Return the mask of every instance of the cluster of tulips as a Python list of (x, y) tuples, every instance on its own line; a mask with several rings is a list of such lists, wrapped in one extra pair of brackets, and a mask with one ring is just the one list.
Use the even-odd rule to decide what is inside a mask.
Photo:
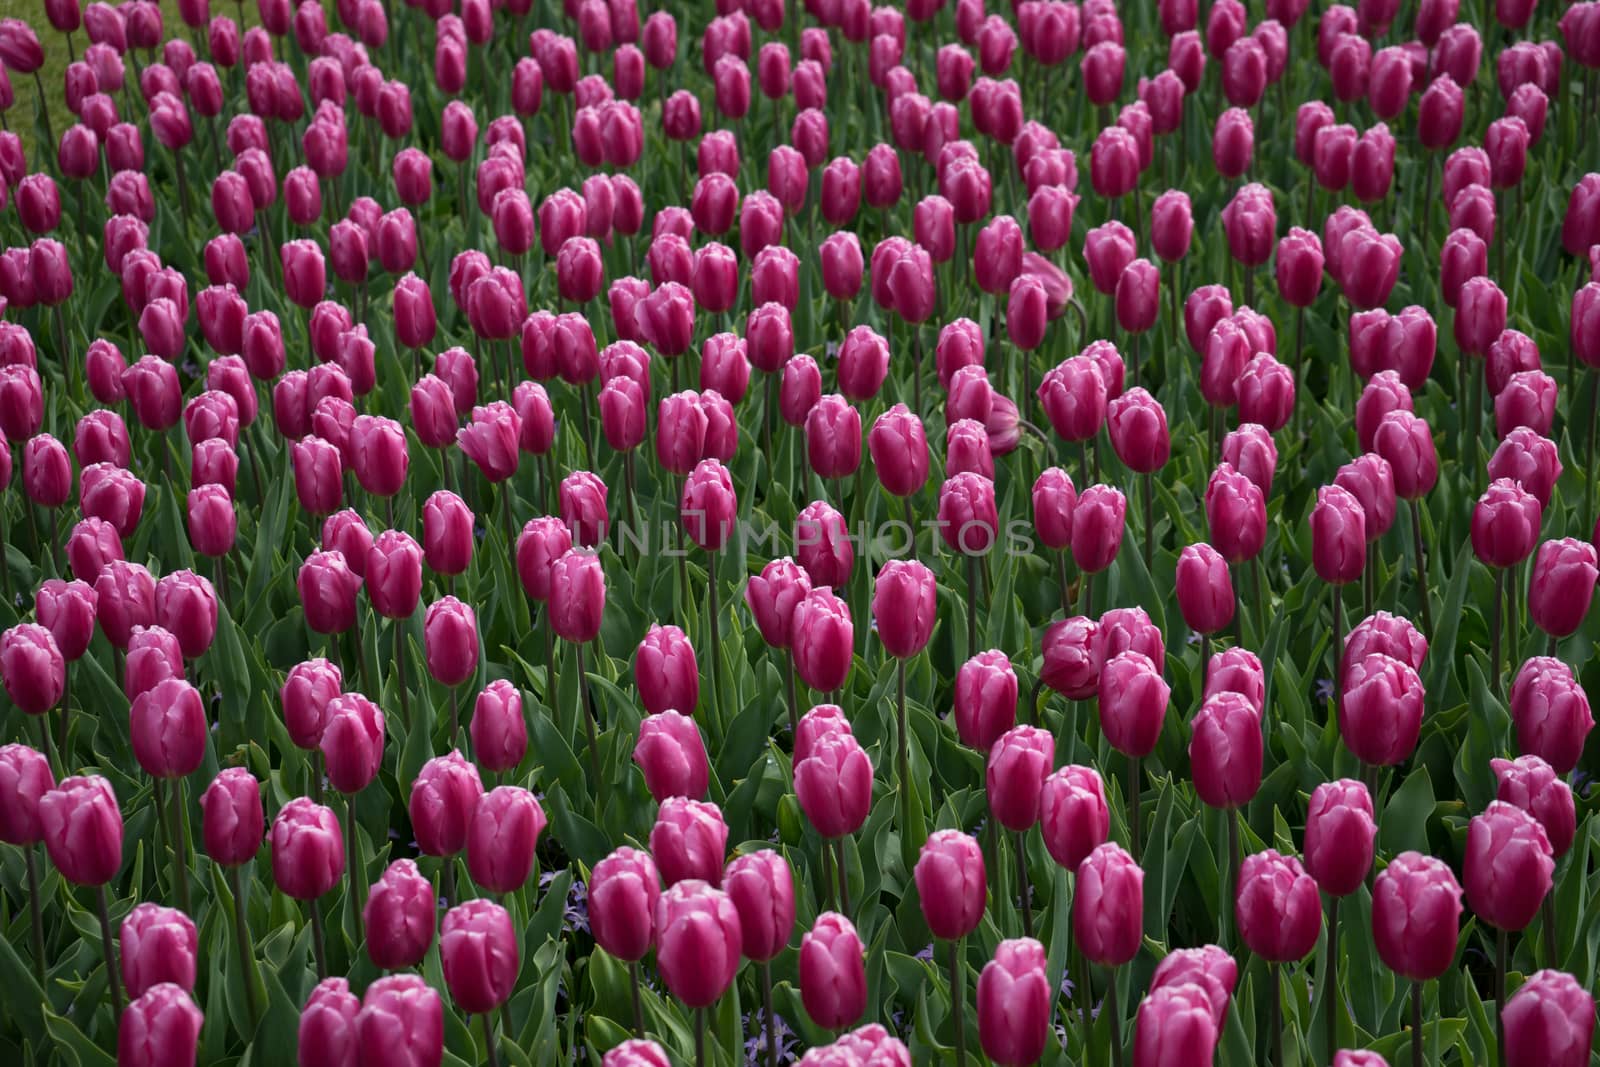
[(0, 1026), (9, 1055), (139, 1067), (290, 1060), (306, 1067), (585, 1062), (615, 1067), (797, 1062), (831, 1067), (1092, 1062), (1589, 1067), (1593, 1053), (1599, 830), (1584, 785), (1599, 527), (1593, 494), (1600, 346), (1600, 1), (1326, 5), (1178, 0), (1122, 11), (1113, 0), (908, 0), (729, 0), (640, 11), (634, 0), (258, 0), (230, 15), (178, 0), (179, 28), (153, 0), (42, 0), (45, 23), (0, 23), (0, 682), (0, 842), (7, 929), (0, 972), (20, 1004)]

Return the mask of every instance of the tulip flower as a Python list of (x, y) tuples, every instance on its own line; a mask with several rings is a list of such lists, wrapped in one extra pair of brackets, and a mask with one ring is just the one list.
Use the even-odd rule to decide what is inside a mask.
[(129, 1067), (166, 1067), (193, 1067), (204, 1016), (185, 987), (171, 982), (163, 982), (153, 986), (130, 1003), (126, 1011), (118, 1013), (117, 1063)]
[(438, 992), (418, 974), (399, 974), (379, 978), (368, 986), (355, 1025), (354, 1045), (360, 1057), (402, 1064), (421, 1064), (441, 1062), (444, 1044), (443, 1006)]
[(493, 1011), (511, 997), (521, 965), (517, 939), (509, 913), (501, 905), (479, 898), (456, 906), (445, 914), (440, 927), (440, 958), (446, 983), (455, 1002), (464, 1012), (481, 1015), (485, 1041), (490, 1047), (488, 1060), (495, 1063)]
[(1396, 856), (1376, 878), (1372, 895), (1373, 935), (1378, 954), (1386, 966), (1412, 983), (1412, 1051), (1415, 1062), (1422, 1062), (1421, 983), (1440, 976), (1452, 965), (1456, 954), (1462, 890), (1450, 868), (1441, 860), (1408, 851)]
[[(1273, 993), (1279, 992), (1280, 964), (1301, 959), (1313, 949), (1320, 933), (1321, 913), (1317, 885), (1295, 858), (1268, 849), (1248, 856), (1239, 869), (1235, 911), (1241, 939), (1251, 951), (1267, 960), (1271, 966)], [(1275, 1062), (1281, 1062), (1281, 1014), (1275, 1010), (1272, 1037)]]
[(654, 912), (661, 893), (660, 878), (654, 863), (647, 853), (622, 846), (594, 865), (588, 888), (589, 916), (597, 944), (610, 954), (628, 962), (633, 990), (635, 1033), (643, 1030), (643, 1020), (638, 963), (655, 943)]
[(1547, 969), (1534, 973), (1510, 999), (1499, 1016), (1506, 1063), (1512, 1067), (1531, 1067), (1537, 1063), (1557, 1067), (1572, 1067), (1590, 1058), (1595, 1021), (1594, 997), (1569, 974)]

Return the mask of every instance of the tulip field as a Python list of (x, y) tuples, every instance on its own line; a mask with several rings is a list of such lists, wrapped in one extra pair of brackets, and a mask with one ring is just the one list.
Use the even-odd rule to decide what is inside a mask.
[(898, 1067), (977, 1064), (1118, 1067), (1600, 1067), (1593, 1041), (1600, 970), (1600, 754), (1585, 686), (1600, 683), (1591, 601), (1600, 571), (1600, 0), (883, 0), (28, 0), (0, 12), (0, 1063), (22, 1067)]

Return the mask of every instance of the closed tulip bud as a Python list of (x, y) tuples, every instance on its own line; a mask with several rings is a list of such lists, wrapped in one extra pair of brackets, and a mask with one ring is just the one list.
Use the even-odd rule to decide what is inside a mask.
[(96, 595), (93, 588), (83, 580), (65, 581), (58, 579), (46, 579), (35, 593), (35, 616), (39, 624), (49, 630), (62, 657), (68, 662), (75, 661), (83, 655), (92, 639), (95, 622)]
[(787, 424), (796, 427), (806, 426), (811, 411), (819, 404), (821, 395), (821, 373), (814, 360), (806, 354), (797, 354), (784, 364), (780, 383), (779, 402), (780, 413)]
[(118, 1020), (117, 1063), (123, 1067), (193, 1067), (204, 1016), (186, 988), (173, 982), (163, 982), (152, 986), (129, 1004)]
[(477, 899), (452, 907), (444, 916), (440, 930), (440, 957), (446, 983), (457, 1006), (467, 1013), (485, 1014), (500, 1006), (510, 997), (520, 971), (518, 941), (508, 911), (490, 900)]
[(1085, 956), (1093, 962), (1110, 967), (1122, 965), (1134, 959), (1142, 942), (1144, 872), (1127, 852), (1114, 843), (1108, 842), (1095, 848), (1077, 868), (1078, 884), (1073, 903), (1073, 931)]
[(1235, 106), (1219, 114), (1213, 135), (1212, 148), (1213, 163), (1219, 174), (1228, 179), (1238, 178), (1248, 171), (1253, 157), (1254, 139), (1254, 127), (1248, 112)]
[(688, 715), (670, 710), (651, 714), (641, 723), (633, 757), (643, 773), (647, 788), (659, 803), (673, 797), (699, 798), (704, 795), (708, 784), (709, 772), (704, 745), (697, 727)]
[(184, 657), (197, 658), (203, 655), (211, 645), (217, 626), (217, 597), (209, 580), (188, 570), (178, 570), (165, 575), (157, 584), (155, 595), (155, 611), (160, 624), (175, 637)]
[(856, 235), (849, 231), (837, 231), (824, 240), (820, 248), (820, 260), (824, 287), (830, 296), (837, 300), (852, 300), (861, 288), (864, 263), (861, 246)]
[(1549, 433), (1553, 422), (1557, 385), (1553, 378), (1539, 370), (1520, 371), (1510, 376), (1504, 387), (1494, 398), (1494, 408), (1496, 432), (1502, 439), (1517, 428), (1529, 428), (1541, 436)]
[(427, 666), (435, 680), (448, 687), (460, 685), (475, 673), (478, 665), (479, 647), (475, 614), (469, 606), (453, 597), (448, 596), (429, 605), (424, 620), (425, 654)]
[(399, 974), (380, 978), (369, 986), (356, 1022), (356, 1046), (362, 1058), (373, 1058), (378, 1062), (421, 1065), (439, 1061), (443, 1053), (443, 1007), (438, 993), (416, 974)]
[(1562, 246), (1569, 255), (1581, 256), (1595, 244), (1600, 244), (1600, 175), (1589, 174), (1579, 179), (1572, 188), (1562, 223)]
[(1363, 762), (1380, 766), (1396, 765), (1409, 758), (1415, 748), (1424, 710), (1425, 693), (1421, 681), (1410, 664), (1382, 653), (1372, 653), (1343, 670), (1342, 697), (1338, 710), (1340, 731), (1346, 745)]
[(526, 790), (515, 786), (500, 786), (484, 795), (475, 808), (469, 827), (467, 841), (468, 868), (473, 881), (483, 889), (497, 893), (517, 892), (525, 884), (531, 871), (538, 838), (546, 824), (546, 818), (536, 797)]
[(1324, 260), (1321, 243), (1316, 234), (1294, 226), (1278, 243), (1275, 267), (1275, 274), (1280, 296), (1294, 307), (1309, 307), (1315, 300), (1321, 286)]
[(423, 765), (412, 786), (408, 807), (419, 850), (425, 855), (452, 856), (466, 848), (469, 830), (476, 808), (485, 793), (476, 767), (462, 757), (458, 750), (444, 756), (433, 758)]
[(597, 944), (616, 958), (631, 961), (642, 959), (654, 942), (653, 912), (661, 893), (660, 878), (654, 862), (647, 853), (624, 847), (616, 850), (594, 866), (588, 889), (589, 915)]
[[(1133, 1051), (1135, 1067), (1150, 1067), (1169, 1062), (1205, 1063), (1211, 1061), (1220, 1032), (1208, 990), (1198, 983), (1183, 982), (1154, 987), (1138, 1007)], [(1173, 952), (1167, 959), (1174, 959), (1178, 954)]]
[(1492, 482), (1474, 508), (1471, 525), (1471, 538), (1476, 556), (1488, 566), (1502, 568), (1513, 566), (1527, 558), (1534, 549), (1542, 517), (1542, 509), (1537, 498), (1518, 482), (1502, 477)]
[(206, 853), (213, 861), (225, 866), (237, 866), (255, 858), (266, 832), (259, 783), (247, 769), (239, 767), (222, 770), (200, 798), (203, 818), (203, 840)]
[(1380, 611), (1363, 620), (1353, 628), (1346, 639), (1341, 660), (1341, 670), (1348, 672), (1352, 666), (1374, 653), (1382, 653), (1407, 664), (1419, 672), (1426, 657), (1428, 642), (1408, 620)]
[(1508, 1001), (1501, 1017), (1506, 1033), (1507, 1063), (1516, 1067), (1532, 1067), (1538, 1063), (1552, 1067), (1577, 1067), (1591, 1056), (1595, 1016), (1593, 996), (1570, 975), (1546, 968), (1533, 974)]
[(1264, 496), (1258, 486), (1224, 462), (1213, 472), (1205, 496), (1205, 507), (1212, 542), (1227, 561), (1238, 563), (1254, 558), (1264, 545), (1266, 521)]
[[(762, 850), (734, 858), (722, 876), (722, 883), (739, 916), (743, 954), (756, 961), (768, 961), (785, 949), (794, 920), (794, 893), (789, 863), (772, 850)], [(628, 953), (638, 944), (640, 957), (648, 947), (650, 938), (649, 917), (660, 894), (655, 869), (647, 855), (626, 848), (618, 850), (596, 867), (590, 890), (591, 913), (597, 907), (596, 884), (603, 888), (608, 931), (608, 939), (624, 941), (617, 952), (603, 942), (601, 946), (624, 959), (638, 958)], [(602, 880), (601, 866), (612, 865)], [(641, 918), (645, 928), (637, 929)]]
[(1116, 41), (1102, 41), (1087, 50), (1080, 61), (1080, 69), (1086, 93), (1091, 103), (1098, 107), (1109, 105), (1121, 94), (1127, 52)]
[(318, 633), (340, 633), (351, 628), (355, 621), (355, 597), (362, 585), (362, 577), (351, 569), (342, 553), (335, 550), (311, 553), (300, 568), (297, 584), (308, 625)]
[(1465, 886), (1469, 907), (1487, 923), (1501, 930), (1522, 930), (1531, 922), (1551, 889), (1554, 864), (1552, 847), (1542, 824), (1532, 815), (1518, 806), (1497, 800), (1469, 822), (1464, 865)]
[(997, 740), (1015, 724), (1018, 682), (1008, 658), (999, 650), (988, 650), (966, 661), (957, 671), (954, 700), (954, 717), (961, 743), (987, 754)]
[(917, 561), (890, 560), (881, 568), (875, 580), (872, 610), (878, 633), (888, 653), (902, 659), (916, 655), (928, 643), (936, 618), (935, 580), (931, 571)]
[(314, 802), (309, 797), (297, 797), (281, 808), (273, 822), (270, 834), (274, 882), (281, 892), (297, 900), (313, 901), (337, 885), (344, 873), (345, 861), (344, 842), (338, 819), (330, 809)]
[(1491, 185), (1496, 190), (1512, 188), (1520, 183), (1525, 169), (1529, 143), (1531, 139), (1529, 129), (1522, 119), (1513, 115), (1498, 119), (1490, 123), (1485, 135), (1484, 148), (1489, 157)]
[[(717, 805), (703, 802), (676, 793), (661, 800), (657, 819), (650, 833), (650, 848), (667, 886), (686, 880), (699, 880), (714, 883), (720, 882), (726, 849), (727, 829)], [(698, 732), (688, 720), (686, 724), (698, 742)], [(690, 770), (683, 775), (684, 779), (695, 776), (696, 772)], [(646, 759), (653, 759), (663, 754), (649, 755), (647, 750)], [(671, 743), (666, 736), (661, 736), (659, 742)], [(698, 756), (704, 759), (703, 748)], [(704, 788), (704, 777), (699, 784)], [(685, 781), (676, 784), (694, 784)]]
[[(164, 431), (177, 424), (180, 416), (181, 392), (174, 365), (155, 355), (146, 355), (127, 369), (122, 376), (122, 384), (135, 415), (141, 426), (148, 430)], [(7, 434), (22, 437), (32, 434)]]
[(0, 678), (12, 703), (27, 714), (38, 715), (47, 712), (60, 701), (65, 686), (65, 662), (51, 631), (42, 625), (21, 622), (0, 634)]
[(1327, 485), (1319, 489), (1318, 498), (1310, 519), (1313, 538), (1313, 563), (1320, 578), (1333, 584), (1346, 584), (1358, 578), (1365, 567), (1366, 551), (1365, 515), (1361, 503), (1354, 494), (1339, 485)]
[(799, 955), (799, 968), (802, 1000), (808, 1015), (815, 1024), (835, 1031), (856, 1022), (866, 1008), (865, 949), (854, 927), (846, 917), (835, 912), (826, 912), (818, 916), (811, 930), (803, 935)]
[(1334, 485), (1350, 492), (1360, 503), (1363, 513), (1363, 530), (1368, 541), (1375, 541), (1389, 529), (1394, 519), (1396, 494), (1392, 470), (1380, 455), (1369, 452), (1342, 466), (1336, 474)]
[(680, 518), (690, 539), (701, 548), (714, 552), (724, 547), (732, 536), (737, 512), (737, 499), (733, 486), (731, 472), (715, 458), (702, 460), (685, 480), (680, 503)]
[(1270, 260), (1275, 243), (1276, 214), (1271, 193), (1258, 183), (1252, 183), (1240, 189), (1223, 211), (1222, 220), (1230, 252), (1233, 258), (1246, 267), (1258, 266)]
[(1321, 926), (1321, 905), (1316, 882), (1308, 875), (1297, 859), (1270, 849), (1248, 856), (1239, 867), (1235, 911), (1241, 938), (1252, 952), (1273, 963), (1291, 962), (1305, 958), (1316, 944)]
[(745, 598), (764, 640), (773, 648), (788, 648), (793, 633), (792, 619), (795, 606), (809, 594), (811, 586), (807, 573), (786, 557), (769, 562), (758, 575), (751, 577), (746, 585)]
[(1587, 697), (1568, 666), (1551, 657), (1536, 657), (1527, 661), (1518, 672), (1510, 692), (1510, 708), (1520, 750), (1544, 758), (1560, 775), (1566, 775), (1577, 762), (1593, 720)]
[(195, 959), (197, 951), (197, 931), (191, 919), (180, 911), (147, 902), (135, 906), (122, 921), (119, 930), (120, 960), (123, 981), (129, 996), (136, 999), (162, 983), (170, 983), (183, 991), (192, 990), (195, 978)]
[(1019, 832), (1030, 828), (1038, 820), (1040, 787), (1053, 764), (1054, 740), (1047, 732), (1025, 725), (1011, 728), (998, 738), (988, 752), (986, 780), (990, 810), (1002, 826)]
[(176, 640), (169, 632), (159, 626), (135, 627), (130, 639), (123, 684), (130, 703), (161, 682), (171, 678), (184, 677), (183, 658)]
[(1547, 835), (1554, 857), (1558, 859), (1570, 849), (1576, 834), (1576, 817), (1573, 795), (1570, 788), (1546, 761), (1535, 755), (1527, 755), (1514, 760), (1494, 759), (1490, 763), (1497, 779), (1497, 800), (1513, 805), (1537, 819)]
[(1469, 229), (1486, 243), (1493, 243), (1497, 216), (1495, 197), (1486, 185), (1475, 182), (1462, 188), (1448, 203), (1449, 226), (1453, 229)]
[(1063, 361), (1045, 375), (1037, 391), (1037, 395), (1055, 432), (1068, 441), (1085, 441), (1097, 435), (1104, 421), (1107, 408), (1107, 386), (1094, 360), (1081, 355)]
[(1099, 709), (1101, 724), (1109, 743), (1117, 750), (1134, 758), (1142, 758), (1152, 753), (1159, 738), (1170, 696), (1170, 688), (1153, 662), (1144, 653), (1130, 649), (1115, 655), (1104, 663), (1099, 676)]
[(1069, 548), (1071, 542), (1072, 518), (1077, 502), (1077, 494), (1069, 475), (1062, 468), (1052, 467), (1042, 472), (1032, 488), (1033, 513), (1035, 530), (1046, 547), (1057, 550)]
[(977, 993), (980, 1043), (986, 1056), (998, 1065), (1024, 1065), (1036, 1062), (1042, 1054), (1049, 1034), (1052, 996), (1046, 972), (1046, 958), (1043, 944), (1031, 938), (1000, 941), (993, 960), (986, 964), (979, 978)]
[(1081, 615), (1054, 622), (1046, 631), (1041, 643), (1043, 662), (1040, 677), (1046, 686), (1072, 700), (1085, 700), (1097, 692), (1101, 665), (1097, 624)]
[(1140, 258), (1129, 263), (1120, 276), (1115, 295), (1118, 324), (1126, 331), (1138, 333), (1147, 331), (1153, 327), (1160, 310), (1160, 277), (1157, 268), (1147, 260)]
[[(187, 496), (188, 527), (191, 543), (197, 552), (211, 558), (222, 558), (233, 550), (237, 532), (237, 516), (229, 489), (225, 484), (208, 483), (197, 485)], [(222, 454), (231, 460), (229, 481), (237, 466), (237, 457), (221, 442), (206, 442), (205, 445), (216, 444), (221, 446)], [(202, 446), (197, 446), (195, 468), (198, 473), (202, 465), (199, 458)]]
[(1457, 343), (1465, 352), (1480, 356), (1486, 355), (1493, 344), (1505, 330), (1507, 299), (1505, 293), (1489, 278), (1481, 275), (1471, 278), (1462, 284), (1458, 297), (1454, 331)]
[(1092, 574), (1106, 569), (1116, 557), (1123, 537), (1126, 511), (1126, 500), (1122, 492), (1108, 485), (1091, 485), (1081, 492), (1073, 510), (1071, 547), (1074, 560), (1084, 572)]
[(118, 544), (119, 557), (105, 560), (95, 583), (97, 622), (113, 646), (126, 650), (135, 627), (148, 626), (154, 623), (155, 580), (146, 568), (139, 564), (125, 562), (120, 557), (120, 544)]
[(860, 461), (861, 443), (860, 413), (841, 396), (831, 394), (817, 401), (806, 414), (805, 425), (806, 454), (809, 464), (822, 478), (842, 479), (854, 472)]
[(558, 637), (580, 645), (597, 637), (602, 620), (605, 602), (605, 575), (598, 557), (586, 552), (568, 551), (550, 564), (549, 577), (550, 600), (553, 606), (551, 621)]
[(377, 882), (373, 884), (363, 910), (363, 925), (368, 953), (374, 964), (383, 969), (403, 970), (420, 964), (433, 942), (436, 904), (432, 883), (422, 876), (415, 862), (409, 859), (401, 859), (391, 864)]
[(71, 492), (71, 461), (64, 446), (50, 434), (39, 434), (26, 442), (22, 451), (24, 489), (30, 501), (41, 508), (54, 509), (65, 503)]
[[(872, 765), (870, 759), (847, 730), (841, 729), (813, 740), (795, 764), (794, 776), (796, 796), (803, 812), (816, 830), (825, 838), (838, 838), (854, 833), (863, 825), (870, 807), (872, 788)], [(809, 714), (802, 727), (813, 718)]]
[(1371, 797), (1362, 783), (1351, 778), (1320, 784), (1312, 793), (1306, 819), (1304, 851), (1306, 867), (1320, 889), (1334, 897), (1347, 896), (1361, 886), (1372, 865), (1376, 827)]
[(1252, 799), (1260, 785), (1262, 769), (1261, 717), (1252, 702), (1241, 693), (1221, 692), (1208, 697), (1193, 720), (1189, 750), (1196, 793), (1210, 807), (1229, 809), (1241, 807)]
[(1581, 626), (1589, 608), (1597, 578), (1596, 553), (1592, 545), (1575, 538), (1546, 541), (1540, 546), (1529, 580), (1528, 603), (1530, 620), (1552, 637), (1565, 637), (1575, 632)]
[(742, 936), (739, 912), (727, 894), (705, 882), (693, 879), (674, 885), (661, 895), (654, 905), (654, 923), (662, 978), (671, 993), (690, 1007), (706, 1007), (718, 1000), (731, 984), (739, 964)]

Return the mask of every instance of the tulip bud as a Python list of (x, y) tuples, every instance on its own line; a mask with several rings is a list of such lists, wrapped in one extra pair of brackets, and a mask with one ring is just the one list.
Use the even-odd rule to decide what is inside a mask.
[(1132, 857), (1116, 844), (1109, 842), (1096, 847), (1077, 868), (1078, 883), (1073, 903), (1073, 931), (1086, 958), (1112, 968), (1128, 962), (1135, 957), (1142, 942), (1144, 873)]
[(170, 981), (152, 986), (129, 1004), (118, 1021), (117, 1063), (126, 1067), (194, 1067), (203, 1016), (187, 989)]
[(417, 974), (398, 974), (377, 979), (368, 987), (356, 1023), (355, 1045), (361, 1057), (399, 1064), (425, 1064), (442, 1059), (444, 1039), (443, 1006), (438, 993)]
[(538, 838), (546, 824), (546, 818), (537, 799), (527, 790), (514, 786), (499, 786), (483, 796), (476, 806), (469, 826), (467, 840), (467, 859), (469, 872), (474, 882), (490, 892), (506, 893), (520, 891), (531, 871)]
[(1292, 962), (1304, 958), (1315, 946), (1321, 927), (1321, 905), (1317, 884), (1295, 858), (1268, 849), (1246, 857), (1239, 868), (1235, 912), (1241, 939), (1252, 952), (1273, 963)]
[(1131, 650), (1119, 653), (1104, 663), (1099, 676), (1099, 716), (1107, 740), (1116, 750), (1136, 759), (1151, 755), (1158, 741), (1170, 698), (1170, 688), (1153, 662), (1143, 653)]
[(723, 888), (737, 910), (740, 917), (742, 954), (752, 960), (763, 962), (773, 959), (787, 947), (795, 918), (793, 875), (788, 861), (772, 850), (763, 849), (741, 855), (730, 861), (722, 877)]
[(123, 919), (119, 931), (120, 962), (123, 982), (129, 996), (136, 1000), (161, 983), (171, 983), (185, 992), (193, 990), (197, 947), (197, 932), (192, 920), (180, 911), (147, 902), (135, 906)]
[(957, 940), (975, 930), (983, 915), (987, 884), (983, 856), (975, 837), (956, 830), (940, 830), (931, 835), (923, 845), (915, 869), (915, 881), (924, 918), (933, 936), (946, 940)]
[(1313, 791), (1307, 815), (1304, 852), (1306, 865), (1321, 890), (1335, 897), (1350, 895), (1361, 885), (1372, 865), (1376, 828), (1371, 798), (1363, 784), (1351, 778), (1321, 784)]
[(716, 1002), (732, 983), (739, 961), (743, 934), (738, 910), (726, 893), (704, 882), (691, 879), (668, 888), (655, 903), (654, 912), (659, 967), (668, 990), (691, 1008), (708, 1006)]
[(1243, 694), (1221, 692), (1208, 697), (1194, 719), (1189, 749), (1196, 792), (1207, 806), (1226, 809), (1241, 807), (1252, 798), (1260, 785), (1262, 758), (1261, 719), (1253, 704)]

